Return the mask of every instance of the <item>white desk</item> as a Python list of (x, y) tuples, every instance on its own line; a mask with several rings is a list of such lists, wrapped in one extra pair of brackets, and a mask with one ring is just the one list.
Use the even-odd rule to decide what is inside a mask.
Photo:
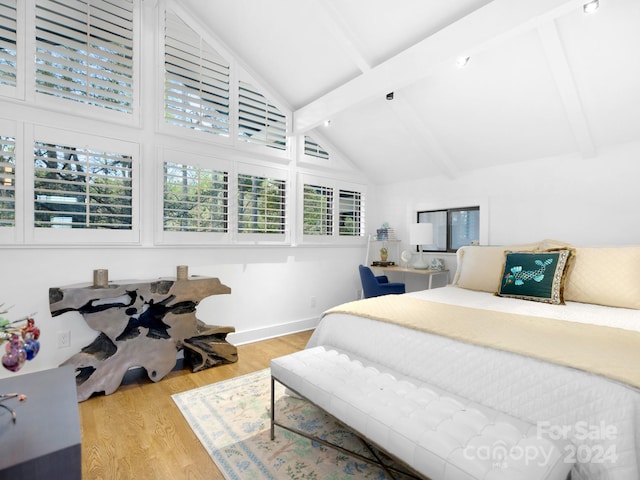
[(432, 287), (432, 280), (434, 275), (442, 274), (446, 274), (448, 277), (449, 270), (416, 269), (412, 268), (405, 268), (398, 266), (390, 266), (386, 267), (376, 266), (372, 266), (369, 268), (380, 270), (384, 272), (397, 272), (405, 274), (409, 274), (428, 275), (429, 282), (428, 283), (428, 288), (431, 289)]

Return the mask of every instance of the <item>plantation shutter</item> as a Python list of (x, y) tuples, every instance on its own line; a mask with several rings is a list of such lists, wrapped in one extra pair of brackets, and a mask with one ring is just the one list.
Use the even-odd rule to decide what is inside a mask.
[(133, 0), (36, 0), (36, 92), (130, 114), (133, 112)]
[(212, 232), (225, 233), (228, 229), (228, 173), (226, 172), (179, 163), (165, 162), (164, 167), (164, 194), (163, 225), (165, 231), (186, 232)]
[(132, 212), (132, 158), (128, 155), (36, 142), (34, 150), (34, 226), (42, 228), (70, 228), (131, 230), (133, 217)]
[(316, 185), (304, 184), (303, 199), (303, 235), (330, 236), (333, 234), (333, 188)]
[(16, 62), (17, 54), (17, 13), (16, 8), (17, 4), (17, 0), (0, 0), (0, 84), (16, 87), (17, 66)]
[(245, 234), (284, 234), (286, 230), (286, 180), (246, 174), (238, 174), (238, 233)]
[(304, 151), (305, 155), (307, 155), (322, 159), (329, 160), (329, 153), (325, 150), (316, 142), (309, 136), (304, 136)]
[(339, 234), (342, 236), (362, 236), (364, 231), (364, 226), (362, 222), (363, 216), (363, 210), (362, 193), (355, 191), (343, 190), (339, 190)]
[(239, 92), (238, 139), (245, 142), (261, 145), (286, 151), (286, 115), (282, 113), (249, 83), (239, 81)]
[(0, 136), (0, 227), (11, 227), (15, 226), (15, 140), (13, 137)]
[(229, 136), (229, 64), (195, 32), (190, 28), (176, 15), (167, 10), (165, 30), (165, 121), (169, 124), (224, 136)]

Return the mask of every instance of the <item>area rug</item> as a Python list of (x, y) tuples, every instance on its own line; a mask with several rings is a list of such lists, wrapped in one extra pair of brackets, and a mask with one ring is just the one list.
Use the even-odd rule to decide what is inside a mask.
[[(388, 478), (382, 469), (278, 427), (275, 432), (275, 439), (270, 441), (270, 370), (266, 369), (254, 373), (173, 395), (172, 398), (190, 426), (219, 469), (228, 480), (271, 479), (353, 480), (358, 479), (382, 480)], [(282, 386), (276, 382), (276, 418), (283, 423), (365, 456), (369, 455), (362, 443), (350, 432), (330, 417), (307, 401), (288, 395)]]

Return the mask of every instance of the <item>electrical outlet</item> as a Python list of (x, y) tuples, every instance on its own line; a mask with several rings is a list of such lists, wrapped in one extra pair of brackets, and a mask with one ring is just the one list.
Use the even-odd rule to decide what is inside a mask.
[(70, 347), (70, 331), (59, 331), (57, 335), (58, 344), (58, 348), (63, 348)]

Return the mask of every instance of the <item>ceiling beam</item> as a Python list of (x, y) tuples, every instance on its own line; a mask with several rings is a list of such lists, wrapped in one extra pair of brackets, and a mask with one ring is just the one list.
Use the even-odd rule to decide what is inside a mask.
[(494, 1), (444, 28), (388, 60), (374, 67), (316, 100), (302, 107), (294, 112), (294, 133), (301, 134), (315, 127), (324, 121), (349, 108), (367, 100), (410, 85), (430, 75), (443, 64), (454, 61), (460, 55), (470, 55), (489, 48), (496, 43), (537, 27), (542, 22), (546, 22), (575, 8), (580, 8), (584, 0), (494, 0)]
[(543, 49), (550, 66), (551, 71), (560, 95), (564, 109), (566, 113), (579, 150), (584, 158), (595, 157), (596, 149), (583, 108), (565, 52), (564, 46), (559, 36), (555, 21), (550, 21), (538, 27), (538, 33), (543, 45)]
[(331, 33), (333, 40), (337, 41), (340, 46), (343, 50), (352, 60), (361, 72), (366, 72), (371, 70), (371, 66), (357, 46), (353, 34), (344, 20), (342, 16), (331, 2), (321, 1), (316, 0), (315, 3), (319, 8), (320, 12), (324, 13), (324, 18), (320, 18), (324, 25)]

